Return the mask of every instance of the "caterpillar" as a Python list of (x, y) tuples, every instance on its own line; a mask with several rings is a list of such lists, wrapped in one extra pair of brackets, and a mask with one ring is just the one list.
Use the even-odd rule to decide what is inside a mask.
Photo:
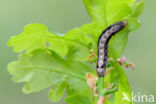
[(98, 55), (97, 66), (96, 68), (98, 77), (104, 77), (104, 74), (106, 69), (108, 57), (108, 43), (112, 36), (119, 32), (123, 29), (128, 25), (127, 21), (123, 20), (124, 21), (120, 21), (113, 24), (106, 28), (101, 34), (98, 40), (98, 47), (97, 45), (98, 50), (97, 55)]

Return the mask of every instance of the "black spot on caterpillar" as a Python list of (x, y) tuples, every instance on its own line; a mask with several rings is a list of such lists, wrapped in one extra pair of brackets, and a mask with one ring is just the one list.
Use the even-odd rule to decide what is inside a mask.
[(104, 77), (105, 70), (107, 65), (108, 53), (108, 43), (112, 36), (114, 35), (126, 27), (127, 23), (128, 25), (127, 21), (123, 20), (124, 21), (120, 21), (116, 23), (111, 25), (104, 30), (100, 36), (98, 40), (98, 47), (97, 45), (98, 49), (98, 57), (97, 66), (96, 71), (97, 69), (97, 75), (100, 77)]

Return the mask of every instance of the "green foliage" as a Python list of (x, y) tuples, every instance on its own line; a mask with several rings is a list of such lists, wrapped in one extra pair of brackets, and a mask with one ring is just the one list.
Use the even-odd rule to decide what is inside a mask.
[(66, 80), (63, 80), (62, 82), (57, 85), (54, 85), (49, 92), (49, 98), (51, 102), (56, 102), (60, 100), (63, 95), (64, 91), (66, 87)]
[(30, 24), (26, 26), (25, 26), (24, 30), (25, 31), (20, 34), (11, 38), (8, 43), (9, 46), (13, 46), (15, 52), (20, 52), (26, 50), (26, 53), (30, 53), (36, 49), (42, 49), (46, 48), (46, 44), (45, 43), (47, 39), (48, 36), (52, 34), (53, 33), (48, 32), (47, 27), (41, 24)]
[(134, 4), (132, 8), (133, 12), (131, 15), (131, 17), (139, 17), (143, 11), (145, 6), (145, 3), (143, 2), (139, 2), (135, 4)]
[(109, 75), (103, 80), (108, 83), (116, 83), (118, 90), (117, 92), (112, 92), (111, 96), (105, 104), (118, 104), (120, 101), (120, 104), (132, 104), (128, 101), (122, 101), (123, 93), (125, 93), (131, 101), (131, 92), (128, 81), (124, 72), (121, 66), (115, 61), (119, 57), (120, 57), (126, 45), (128, 40), (128, 33), (139, 28), (140, 24), (137, 18), (142, 12), (144, 8), (144, 3), (142, 2), (134, 3), (135, 0), (83, 0), (84, 3), (92, 20), (93, 23), (85, 24), (79, 28), (75, 28), (64, 34), (54, 33), (49, 31), (45, 25), (39, 24), (30, 24), (24, 27), (24, 31), (20, 34), (11, 38), (8, 43), (9, 46), (13, 46), (14, 51), (21, 54), (19, 57), (18, 61), (12, 62), (8, 65), (8, 71), (13, 77), (13, 82), (25, 82), (23, 89), (23, 93), (28, 93), (37, 92), (49, 87), (52, 85), (52, 87), (49, 92), (49, 98), (51, 102), (56, 102), (60, 100), (63, 95), (65, 90), (67, 95), (66, 102), (70, 104), (95, 104), (91, 96), (91, 92), (89, 87), (86, 81), (86, 72), (94, 73), (93, 69), (96, 69), (95, 62), (96, 57), (92, 60), (88, 60), (88, 57), (91, 55), (90, 50), (93, 49), (96, 53), (97, 49), (97, 41), (99, 36), (104, 29), (111, 24), (124, 19), (128, 21), (128, 27), (123, 30), (116, 35), (111, 38), (109, 45), (109, 57), (112, 57), (114, 60), (109, 63), (115, 70), (111, 71)]
[(89, 98), (82, 95), (73, 95), (68, 97), (64, 100), (69, 104), (93, 104), (91, 103), (91, 99), (89, 99)]
[[(8, 65), (8, 69), (11, 75), (12, 73), (13, 77), (13, 81), (18, 82), (26, 82), (26, 83), (23, 90), (25, 94), (26, 93), (30, 93), (39, 91), (48, 87), (52, 84), (56, 85), (62, 83), (62, 79), (63, 81), (65, 77), (66, 79), (66, 81), (70, 87), (71, 90), (75, 91), (84, 92), (88, 90), (87, 83), (85, 86), (85, 73), (87, 72), (91, 72), (93, 71), (89, 67), (82, 63), (68, 60), (63, 59), (54, 52), (53, 51), (45, 50), (35, 50), (32, 54), (31, 56), (24, 54), (20, 55), (19, 60)], [(78, 82), (79, 82), (80, 86), (82, 84), (84, 85), (83, 89), (78, 89), (77, 91), (78, 86), (74, 83), (71, 81)]]
[(26, 50), (26, 53), (30, 53), (35, 50), (38, 49), (45, 49), (47, 48), (53, 50), (63, 57), (66, 56), (67, 58), (79, 60), (87, 60), (89, 55), (89, 51), (90, 45), (92, 40), (90, 39), (88, 35), (85, 34), (81, 29), (77, 28), (71, 30), (61, 37), (59, 34), (55, 34), (48, 31), (46, 26), (45, 26), (41, 24), (29, 24), (31, 25), (27, 25), (24, 29), (24, 32), (10, 39), (8, 43), (9, 46), (13, 46), (15, 52), (21, 52), (25, 50)]

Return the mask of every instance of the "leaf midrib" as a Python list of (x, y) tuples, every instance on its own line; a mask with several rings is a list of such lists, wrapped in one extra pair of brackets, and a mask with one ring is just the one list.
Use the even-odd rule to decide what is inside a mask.
[(75, 40), (70, 39), (63, 37), (54, 36), (50, 36), (50, 37), (55, 38), (61, 40), (69, 41), (80, 44), (80, 45), (89, 49), (90, 48), (89, 45), (83, 43)]
[(86, 80), (85, 77), (80, 74), (81, 75), (73, 74), (72, 74), (67, 71), (63, 71), (65, 72), (61, 71), (52, 69), (53, 70), (49, 69), (48, 69), (36, 66), (33, 66), (29, 67), (24, 67), (24, 69), (34, 69), (32, 70), (37, 69), (35, 70), (39, 69), (46, 72), (56, 72), (61, 74), (65, 74), (69, 76), (69, 77), (72, 76), (72, 77), (84, 80)]

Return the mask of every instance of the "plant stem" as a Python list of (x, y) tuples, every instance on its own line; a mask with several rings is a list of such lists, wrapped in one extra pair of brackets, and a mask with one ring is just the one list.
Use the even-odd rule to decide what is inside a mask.
[(99, 77), (97, 83), (97, 90), (99, 95), (99, 99), (98, 104), (104, 104), (104, 77)]

